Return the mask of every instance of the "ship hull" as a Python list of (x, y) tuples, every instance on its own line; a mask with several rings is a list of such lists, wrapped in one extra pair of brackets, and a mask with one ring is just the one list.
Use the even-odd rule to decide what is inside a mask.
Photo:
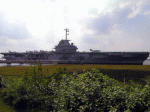
[(41, 61), (43, 60), (44, 64), (45, 63), (47, 59), (47, 62), (55, 62), (55, 64), (103, 64), (126, 65), (143, 65), (143, 62), (148, 58), (149, 54), (149, 52), (95, 52), (85, 52), (67, 53), (63, 53), (52, 52), (48, 53), (25, 53), (27, 54), (19, 53), (3, 53), (5, 59), (8, 60), (16, 60), (16, 62), (20, 60), (39, 60), (39, 56)]
[(59, 62), (57, 63), (62, 64), (66, 64), (64, 63), (71, 64), (103, 64), (120, 65), (143, 65), (143, 62), (148, 58), (149, 54), (149, 52), (105, 52), (101, 53), (80, 53), (77, 55), (81, 58), (79, 59), (73, 60), (69, 59), (71, 60), (62, 60)]

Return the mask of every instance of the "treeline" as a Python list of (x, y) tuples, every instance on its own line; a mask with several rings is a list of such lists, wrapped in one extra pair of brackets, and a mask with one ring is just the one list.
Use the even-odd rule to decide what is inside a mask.
[(104, 112), (111, 111), (116, 112), (120, 111), (137, 112), (141, 112), (149, 110), (150, 105), (150, 81), (147, 81), (147, 85), (143, 86), (136, 84), (134, 84), (131, 80), (130, 84), (125, 84), (113, 79), (108, 77), (107, 75), (103, 75), (99, 70), (93, 69), (90, 71), (83, 70), (83, 73), (79, 73), (75, 72), (71, 74), (66, 72), (66, 68), (62, 69), (56, 69), (54, 73), (45, 75), (43, 75), (41, 66), (39, 63), (37, 71), (34, 66), (24, 73), (27, 75), (19, 76), (21, 75), (15, 76), (3, 77), (1, 82), (2, 86), (2, 96), (3, 100), (9, 104), (14, 106), (17, 110), (22, 111), (27, 111), (31, 110), (40, 111), (60, 111), (65, 112), (65, 111), (88, 112), (95, 112), (106, 111)]

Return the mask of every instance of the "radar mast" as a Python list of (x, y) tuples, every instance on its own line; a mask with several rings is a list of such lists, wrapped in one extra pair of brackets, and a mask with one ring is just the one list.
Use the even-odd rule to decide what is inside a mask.
[(63, 30), (67, 31), (66, 32), (66, 41), (67, 39), (67, 35), (69, 35), (69, 29), (67, 28)]

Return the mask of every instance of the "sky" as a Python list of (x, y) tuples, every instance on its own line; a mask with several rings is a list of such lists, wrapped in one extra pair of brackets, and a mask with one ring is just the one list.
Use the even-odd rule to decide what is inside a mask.
[(44, 50), (51, 51), (58, 44), (60, 40), (65, 39), (65, 28), (69, 29), (68, 39), (71, 40), (70, 43), (74, 43), (78, 48), (78, 51), (90, 51), (90, 49), (97, 50), (112, 52), (123, 51), (121, 52), (134, 51), (146, 51), (150, 52), (150, 0), (0, 0), (0, 52), (5, 52), (12, 51), (21, 52), (37, 50)]

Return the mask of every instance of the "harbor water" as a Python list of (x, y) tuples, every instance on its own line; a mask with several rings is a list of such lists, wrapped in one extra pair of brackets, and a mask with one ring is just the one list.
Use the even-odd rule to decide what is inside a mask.
[(144, 61), (143, 65), (150, 65), (150, 59), (148, 59)]
[[(19, 65), (19, 63), (13, 63), (10, 65), (5, 64), (7, 63), (0, 63), (0, 67), (9, 66), (30, 66), (30, 64), (23, 64)], [(144, 61), (143, 65), (150, 65), (150, 59), (148, 59)], [(46, 65), (53, 65), (51, 64), (43, 64)]]
[(7, 63), (0, 63), (0, 67), (9, 66), (30, 66), (30, 64), (25, 64), (19, 65), (19, 63), (13, 63), (10, 65), (5, 64)]

